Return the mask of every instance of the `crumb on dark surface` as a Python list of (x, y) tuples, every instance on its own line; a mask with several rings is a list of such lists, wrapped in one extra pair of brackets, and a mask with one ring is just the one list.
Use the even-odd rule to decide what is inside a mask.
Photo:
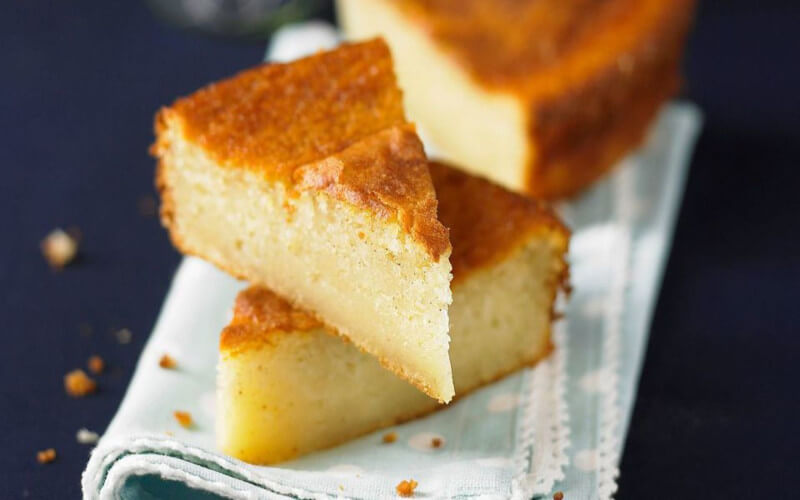
[(132, 333), (128, 328), (123, 328), (118, 330), (114, 331), (114, 335), (117, 341), (121, 344), (129, 344), (132, 339)]
[(76, 436), (76, 441), (81, 444), (96, 444), (99, 439), (99, 435), (95, 432), (89, 430), (85, 428), (82, 428), (77, 431)]
[(64, 377), (64, 384), (67, 394), (73, 397), (82, 397), (95, 392), (97, 388), (96, 382), (92, 379), (81, 369), (77, 369), (67, 373)]
[(415, 490), (418, 485), (417, 481), (411, 479), (409, 480), (403, 480), (396, 486), (396, 490), (399, 495), (403, 497), (409, 497), (414, 495)]
[(105, 369), (105, 361), (98, 355), (92, 355), (88, 360), (87, 365), (89, 370), (94, 374), (101, 374)]
[(50, 266), (54, 269), (60, 270), (74, 260), (78, 251), (78, 239), (59, 228), (52, 231), (43, 239), (40, 245), (42, 253)]
[(47, 464), (53, 462), (56, 458), (56, 452), (54, 448), (49, 448), (44, 450), (37, 452), (37, 462), (41, 464)]

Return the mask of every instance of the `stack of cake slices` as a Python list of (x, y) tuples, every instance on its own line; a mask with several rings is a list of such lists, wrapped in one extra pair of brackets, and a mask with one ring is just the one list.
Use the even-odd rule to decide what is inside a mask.
[(250, 284), (236, 299), (234, 317), (221, 334), (218, 374), (218, 441), (222, 451), (251, 463), (275, 463), (346, 441), (374, 430), (426, 414), (482, 386), (542, 359), (551, 351), (550, 333), (555, 298), (567, 275), (568, 231), (545, 205), (454, 167), (428, 160), (413, 125), (406, 121), (389, 49), (381, 39), (349, 44), (286, 64), (265, 64), (199, 90), (157, 113), (154, 155), (158, 158), (157, 185), (162, 197), (161, 218), (176, 247), (185, 254), (197, 255)]

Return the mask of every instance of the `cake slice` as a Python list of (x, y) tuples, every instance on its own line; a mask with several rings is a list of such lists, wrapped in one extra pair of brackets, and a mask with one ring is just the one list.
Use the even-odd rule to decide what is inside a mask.
[[(238, 294), (232, 321), (221, 333), (217, 393), (218, 397), (217, 428), (219, 447), (226, 453), (249, 462), (262, 464), (278, 462), (341, 443), (369, 432), (428, 413), (440, 405), (381, 367), (375, 359), (336, 337), (323, 324), (266, 288), (254, 286)], [(551, 350), (550, 331), (555, 296), (568, 271), (564, 260), (569, 233), (548, 210), (535, 201), (511, 193), (495, 185), (446, 166), (431, 163), (431, 171), (440, 203), (440, 219), (450, 228), (453, 247), (453, 302), (450, 308), (451, 361), (458, 398), (483, 385), (536, 362)]]
[(209, 260), (232, 275), (267, 286), (316, 317), (432, 397), (447, 402), (454, 394), (448, 351), (448, 307), (451, 300), (448, 232), (437, 218), (437, 202), (422, 145), (411, 126), (405, 120), (387, 46), (380, 40), (348, 45), (287, 64), (265, 64), (205, 88), (159, 112), (156, 121), (157, 140), (152, 150), (159, 161), (157, 184), (162, 197), (161, 218), (178, 250)]
[(679, 84), (679, 63), (695, 0), (530, 0), (506, 1), (460, 0), (337, 0), (339, 19), (348, 38), (384, 36), (392, 50), (409, 117), (420, 125), (447, 159), (509, 187), (539, 197), (556, 198), (575, 194), (611, 168), (622, 156), (640, 143), (650, 122), (663, 102), (677, 91)]

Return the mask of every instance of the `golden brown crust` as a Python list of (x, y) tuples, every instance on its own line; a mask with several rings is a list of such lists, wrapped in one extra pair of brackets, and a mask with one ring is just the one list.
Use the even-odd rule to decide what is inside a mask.
[(449, 229), (453, 250), (450, 258), (453, 271), (453, 284), (465, 279), (469, 274), (481, 268), (492, 265), (502, 260), (519, 247), (529, 241), (532, 233), (556, 233), (566, 242), (570, 233), (545, 203), (509, 191), (482, 178), (469, 174), (440, 162), (430, 161), (430, 170), (439, 203), (439, 218)]
[(242, 167), (262, 172), (271, 178), (290, 180), (295, 167), (328, 157), (367, 137), (387, 128), (405, 123), (402, 105), (402, 95), (396, 84), (390, 53), (383, 40), (374, 40), (355, 44), (345, 44), (334, 50), (323, 52), (288, 63), (263, 64), (201, 89), (189, 96), (177, 100), (168, 111), (182, 117), (187, 139), (202, 146), (209, 156), (221, 165)]
[(529, 193), (539, 198), (558, 198), (574, 194), (607, 171), (622, 156), (641, 142), (647, 125), (663, 102), (675, 93), (679, 85), (679, 63), (695, 0), (500, 0), (489, 2), (481, 0), (392, 0), (394, 4), (464, 68), (476, 83), (491, 91), (511, 94), (520, 99), (527, 115), (529, 140), (534, 146), (529, 162), (527, 185)]
[[(476, 81), (492, 88), (530, 97), (561, 90), (572, 82), (584, 82), (589, 74), (617, 64), (619, 57), (651, 41), (652, 34), (682, 23), (691, 11), (694, 0), (529, 0), (495, 0), (489, 3), (482, 0), (392, 0), (393, 4), (407, 15), (466, 69)], [(652, 51), (660, 48), (651, 46), (648, 50)]]
[(302, 166), (294, 170), (294, 184), (299, 189), (313, 189), (322, 191), (339, 200), (369, 209), (380, 217), (396, 219), (413, 238), (423, 243), (436, 260), (451, 248), (448, 232), (437, 217), (437, 199), (428, 169), (428, 164), (423, 147), (412, 126), (404, 125), (387, 129), (370, 136), (335, 155), (316, 163)]
[(273, 332), (289, 332), (308, 331), (323, 326), (316, 318), (291, 305), (289, 302), (267, 288), (259, 286), (251, 286), (237, 294), (232, 320), (222, 332), (220, 339), (220, 350), (233, 354), (245, 350), (252, 345), (259, 345), (266, 341)]
[[(402, 106), (402, 95), (396, 84), (390, 53), (383, 40), (374, 40), (356, 44), (349, 44), (286, 64), (265, 64), (204, 88), (159, 111), (155, 125), (157, 140), (151, 152), (162, 160), (170, 146), (165, 133), (169, 127), (179, 127), (182, 139), (198, 146), (220, 167), (249, 170), (271, 181), (283, 182), (290, 190), (320, 190), (337, 199), (374, 212), (376, 216), (397, 221), (419, 242), (436, 261), (451, 249), (446, 231), (436, 218), (436, 200), (428, 172), (423, 148), (411, 125), (405, 122)], [(162, 206), (162, 219), (168, 227), (174, 207), (168, 199)], [(157, 184), (163, 195), (168, 189), (161, 173), (157, 173)]]
[[(651, 121), (663, 102), (673, 96), (680, 86), (680, 60), (684, 41), (691, 19), (693, 0), (641, 2), (636, 14), (601, 38), (594, 50), (599, 61), (592, 64), (579, 62), (591, 58), (592, 54), (583, 54), (583, 58), (573, 63), (567, 79), (552, 82), (553, 89), (541, 93), (541, 98), (530, 100), (529, 136), (537, 148), (529, 170), (528, 186), (530, 195), (548, 198), (559, 198), (572, 195), (602, 175), (628, 152), (640, 144)], [(560, 92), (556, 90), (559, 85), (564, 85)]]
[[(565, 132), (559, 140), (541, 141), (538, 158), (528, 170), (527, 191), (531, 196), (547, 199), (556, 199), (572, 196), (608, 172), (615, 164), (644, 140), (650, 123), (666, 100), (673, 96), (680, 85), (676, 65), (658, 73), (650, 73), (647, 79), (641, 79), (628, 95), (624, 104), (618, 99), (617, 111), (604, 113), (579, 124), (579, 118), (563, 115), (555, 119), (562, 123), (553, 124), (549, 130), (550, 135), (559, 129)], [(547, 136), (546, 127), (538, 127), (530, 133), (536, 135), (540, 130)]]
[(392, 0), (396, 5), (422, 26), (429, 35), (448, 51), (479, 81), (496, 87), (522, 89), (539, 73), (550, 71), (573, 53), (591, 46), (598, 37), (598, 32), (611, 26), (618, 26), (637, 14), (639, 7), (648, 0), (569, 0), (495, 0), (491, 2), (480, 0)]

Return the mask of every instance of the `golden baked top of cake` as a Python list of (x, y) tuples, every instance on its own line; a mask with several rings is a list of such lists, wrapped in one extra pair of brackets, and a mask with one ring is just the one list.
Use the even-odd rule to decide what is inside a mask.
[(375, 40), (362, 43), (345, 44), (334, 50), (323, 52), (288, 63), (266, 63), (205, 87), (186, 97), (178, 99), (169, 110), (182, 118), (186, 138), (200, 144), (219, 163), (263, 170), (270, 177), (291, 178), (294, 167), (334, 155), (366, 137), (391, 127), (405, 124), (401, 92), (396, 84), (390, 52), (384, 41)]
[(531, 0), (390, 0), (424, 30), (470, 72), (476, 80), (489, 86), (512, 90), (522, 94), (535, 94), (559, 87), (566, 81), (579, 80), (585, 75), (617, 63), (625, 65), (626, 52), (648, 50), (650, 43), (684, 26), (686, 17), (690, 15), (694, 0)]
[(483, 178), (471, 175), (442, 163), (430, 161), (430, 169), (439, 202), (439, 218), (449, 229), (453, 249), (450, 258), (453, 271), (453, 283), (457, 282), (476, 270), (500, 261), (520, 245), (528, 241), (531, 233), (539, 231), (557, 232), (567, 239), (569, 232), (545, 203), (512, 192)]
[(447, 232), (436, 218), (436, 199), (427, 169), (424, 151), (412, 125), (407, 123), (403, 114), (402, 95), (396, 83), (390, 51), (381, 39), (350, 44), (285, 64), (266, 64), (244, 71), (233, 77), (210, 85), (160, 111), (155, 124), (157, 138), (152, 154), (160, 156), (167, 146), (165, 130), (170, 126), (180, 126), (182, 138), (202, 148), (205, 154), (222, 167), (248, 170), (280, 182), (295, 190), (320, 190), (340, 200), (374, 211), (377, 216), (388, 219), (395, 217), (416, 240), (423, 244), (435, 261), (450, 248)]
[(276, 332), (307, 331), (323, 325), (312, 316), (293, 306), (287, 301), (267, 288), (260, 286), (251, 286), (237, 294), (231, 322), (223, 329), (220, 340), (220, 348), (225, 351), (233, 353), (245, 350), (251, 345), (259, 344), (269, 338), (270, 334)]

